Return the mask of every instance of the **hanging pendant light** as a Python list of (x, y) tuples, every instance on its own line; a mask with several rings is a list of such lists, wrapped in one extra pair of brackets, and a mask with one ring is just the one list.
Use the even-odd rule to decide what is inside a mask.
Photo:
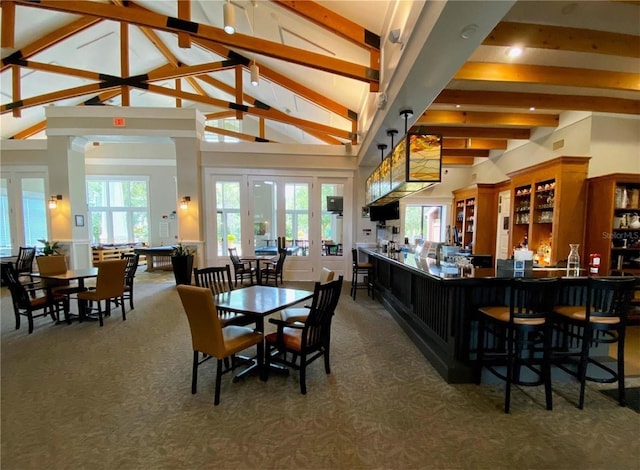
[(223, 4), (223, 9), (224, 27), (224, 31), (228, 34), (235, 34), (235, 12), (232, 5), (229, 1)]
[(258, 65), (254, 62), (250, 67), (251, 84), (254, 86), (258, 86), (259, 84), (259, 69)]

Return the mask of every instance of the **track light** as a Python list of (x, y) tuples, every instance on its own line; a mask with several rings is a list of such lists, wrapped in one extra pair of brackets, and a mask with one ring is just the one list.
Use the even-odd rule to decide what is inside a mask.
[(258, 86), (259, 84), (259, 69), (258, 65), (254, 62), (250, 67), (251, 84), (254, 86)]
[(224, 27), (224, 31), (228, 34), (234, 34), (236, 29), (235, 22), (235, 12), (232, 5), (229, 1), (223, 4), (223, 9)]

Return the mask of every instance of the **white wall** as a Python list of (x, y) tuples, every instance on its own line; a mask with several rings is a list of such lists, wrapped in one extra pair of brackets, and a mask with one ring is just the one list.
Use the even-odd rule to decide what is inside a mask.
[(592, 121), (591, 138), (591, 154), (593, 158), (590, 162), (588, 176), (593, 177), (616, 172), (640, 173), (640, 119), (636, 116), (624, 118), (601, 115), (594, 115)]

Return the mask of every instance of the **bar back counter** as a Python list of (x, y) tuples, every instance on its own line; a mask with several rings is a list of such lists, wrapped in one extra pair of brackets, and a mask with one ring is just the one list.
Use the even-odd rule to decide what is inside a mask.
[[(474, 383), (474, 363), (476, 347), (476, 310), (478, 306), (504, 302), (507, 294), (498, 279), (514, 276), (514, 271), (497, 271), (492, 268), (475, 268), (463, 275), (446, 273), (432, 258), (415, 257), (412, 252), (405, 256), (402, 252), (390, 256), (375, 249), (360, 248), (374, 266), (373, 270), (376, 292), (384, 305), (442, 377), (449, 383)], [(524, 277), (561, 277), (558, 302), (567, 305), (585, 305), (587, 277), (565, 277), (566, 268), (530, 269), (524, 273)]]

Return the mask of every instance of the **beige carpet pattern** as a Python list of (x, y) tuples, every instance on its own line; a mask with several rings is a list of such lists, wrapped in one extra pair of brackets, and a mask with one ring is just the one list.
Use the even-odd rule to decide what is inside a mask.
[[(640, 469), (640, 415), (618, 405), (589, 384), (584, 411), (575, 408), (579, 386), (574, 382), (554, 384), (554, 411), (545, 411), (543, 388), (522, 388), (513, 391), (511, 415), (502, 413), (503, 389), (502, 385), (446, 385), (381, 305), (359, 293), (357, 303), (349, 297), (346, 283), (332, 329), (332, 374), (326, 377), (321, 359), (308, 370), (308, 395), (300, 395), (297, 372), (284, 376), (272, 375), (266, 384), (254, 376), (232, 384), (230, 374), (223, 377), (220, 407), (213, 407), (214, 360), (201, 367), (198, 394), (190, 394), (192, 352), (188, 326), (170, 273), (140, 272), (135, 282), (135, 310), (129, 311), (126, 323), (114, 312), (101, 329), (96, 322), (54, 325), (50, 319), (37, 319), (34, 333), (28, 336), (26, 325), (16, 331), (8, 291), (2, 287), (1, 342), (1, 466), (3, 470), (52, 469), (470, 469)], [(639, 378), (630, 378), (626, 386), (640, 386)], [(310, 284), (287, 284), (311, 288)]]

